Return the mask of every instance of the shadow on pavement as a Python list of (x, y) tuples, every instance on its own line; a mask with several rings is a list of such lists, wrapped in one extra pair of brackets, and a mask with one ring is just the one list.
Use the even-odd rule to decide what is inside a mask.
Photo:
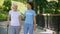
[(5, 28), (4, 27), (0, 27), (0, 34), (7, 34), (7, 32)]

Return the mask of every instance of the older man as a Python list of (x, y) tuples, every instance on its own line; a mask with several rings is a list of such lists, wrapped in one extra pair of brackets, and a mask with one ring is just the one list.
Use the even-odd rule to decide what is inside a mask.
[[(21, 27), (21, 13), (18, 11), (17, 10), (18, 6), (15, 4), (12, 5), (12, 10), (9, 11), (8, 20), (8, 24), (6, 25), (9, 25), (9, 34), (19, 34)], [(10, 20), (11, 17), (11, 22)]]

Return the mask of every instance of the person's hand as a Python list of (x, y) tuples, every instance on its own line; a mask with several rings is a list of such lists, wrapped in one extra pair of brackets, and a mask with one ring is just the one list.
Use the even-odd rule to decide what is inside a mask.
[(36, 30), (36, 26), (34, 26), (34, 33)]
[(7, 27), (9, 27), (9, 20), (7, 23)]
[(7, 27), (9, 27), (9, 24), (7, 24)]
[(20, 32), (22, 28), (20, 25)]

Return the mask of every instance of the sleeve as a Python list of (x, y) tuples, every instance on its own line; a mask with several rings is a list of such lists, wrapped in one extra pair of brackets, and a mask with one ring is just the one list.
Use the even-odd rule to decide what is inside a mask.
[(36, 16), (36, 12), (35, 11), (33, 12), (34, 16)]
[(11, 15), (11, 11), (9, 11), (10, 16)]
[(21, 15), (21, 12), (19, 12), (19, 15)]

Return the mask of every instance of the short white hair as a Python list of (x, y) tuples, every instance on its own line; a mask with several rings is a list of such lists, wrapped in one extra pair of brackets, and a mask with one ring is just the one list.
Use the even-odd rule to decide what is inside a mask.
[(15, 2), (14, 4), (13, 2), (12, 7), (18, 7), (18, 6)]

